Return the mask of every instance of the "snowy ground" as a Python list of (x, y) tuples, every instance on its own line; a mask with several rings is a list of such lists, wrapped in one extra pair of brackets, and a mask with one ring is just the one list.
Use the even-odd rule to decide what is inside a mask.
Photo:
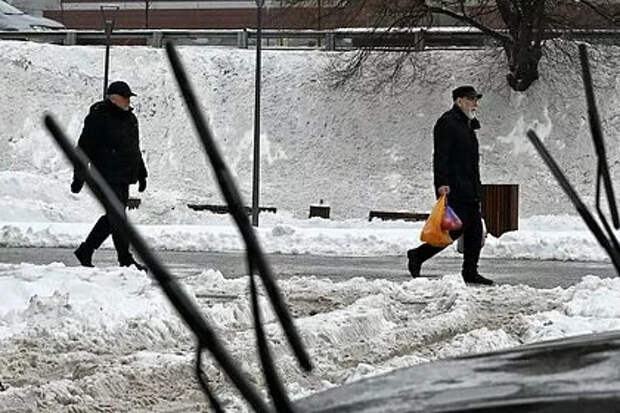
[[(55, 264), (44, 266), (0, 264), (0, 360), (0, 375), (10, 389), (0, 394), (0, 411), (86, 412), (91, 411), (205, 411), (205, 404), (192, 373), (193, 341), (183, 324), (171, 310), (159, 290), (145, 274), (125, 269), (86, 269)], [(423, 279), (399, 283), (382, 280), (370, 281), (360, 279), (338, 282), (309, 278), (296, 278), (280, 283), (315, 367), (313, 374), (302, 374), (293, 361), (278, 327), (268, 324), (268, 335), (288, 389), (297, 397), (368, 375), (378, 374), (396, 368), (461, 354), (493, 350), (556, 337), (620, 328), (620, 312), (615, 304), (620, 298), (620, 280), (587, 277), (576, 286), (566, 289), (538, 290), (523, 286), (503, 286), (486, 289), (465, 287), (455, 273), (435, 282)], [(182, 280), (229, 349), (261, 386), (262, 378), (256, 364), (246, 279), (226, 280), (217, 270), (206, 270), (202, 274)], [(216, 390), (231, 411), (246, 411), (238, 397), (207, 357), (206, 370)], [(269, 312), (267, 322), (274, 320)]]
[[(133, 269), (68, 267), (57, 262), (48, 265), (0, 264), (0, 379), (10, 388), (0, 394), (0, 411), (86, 412), (91, 411), (206, 411), (205, 403), (192, 374), (193, 339), (150, 277)], [(279, 283), (316, 368), (312, 374), (302, 374), (295, 364), (268, 306), (266, 316), (269, 338), (288, 389), (295, 398), (362, 377), (418, 363), (468, 353), (487, 351), (553, 338), (620, 328), (620, 278), (603, 279), (585, 274), (581, 282), (570, 288), (537, 289), (522, 285), (485, 288), (465, 287), (458, 274), (449, 274), (439, 280), (421, 279), (402, 282), (356, 279), (338, 282), (309, 276), (283, 280)], [(266, 251), (347, 255), (403, 254), (404, 248), (416, 245), (421, 224), (350, 221), (301, 220), (265, 214), (259, 234)], [(216, 269), (207, 269), (181, 280), (232, 353), (261, 386), (263, 381), (256, 363), (246, 279), (227, 279)], [(566, 259), (605, 260), (603, 253), (576, 217), (534, 217), (520, 222), (521, 230), (488, 239), (484, 255)], [(138, 226), (149, 242), (161, 249), (238, 250), (241, 244), (235, 228), (224, 217), (208, 215), (202, 225)], [(73, 246), (83, 238), (89, 224), (3, 222), (0, 242), (6, 246)], [(247, 411), (239, 397), (207, 357), (206, 371), (230, 411)], [(458, 254), (450, 247), (444, 254)]]
[[(0, 251), (0, 381), (9, 388), (0, 394), (0, 412), (141, 412), (206, 411), (206, 405), (192, 372), (194, 341), (151, 278), (132, 269), (67, 267), (58, 263), (43, 265), (2, 263), (2, 247), (76, 247), (101, 211), (87, 190), (76, 196), (68, 192), (71, 170), (39, 123), (42, 111), (52, 110), (75, 138), (88, 104), (100, 94), (100, 48), (64, 47), (0, 41), (0, 82), (11, 85), (12, 94), (0, 94)], [(415, 99), (382, 92), (372, 96), (351, 90), (331, 91), (319, 75), (327, 62), (326, 53), (265, 53), (265, 128), (263, 200), (279, 207), (276, 215), (262, 215), (258, 236), (266, 252), (340, 255), (401, 255), (419, 243), (420, 223), (365, 221), (369, 208), (430, 210), (430, 122), (446, 106), (445, 97), (454, 82), (483, 83), (489, 66), (480, 66), (478, 52), (437, 53), (427, 58), (436, 76), (413, 84)], [(455, 273), (439, 279), (334, 281), (307, 276), (279, 282), (316, 368), (311, 375), (299, 372), (266, 305), (267, 330), (287, 387), (295, 398), (362, 377), (435, 359), (514, 346), (547, 339), (620, 328), (620, 279), (602, 279), (584, 274), (583, 281), (569, 288), (537, 289), (521, 285), (469, 289)], [(522, 218), (518, 230), (487, 239), (484, 257), (601, 261), (608, 258), (578, 217), (561, 214), (573, 209), (522, 135), (527, 127), (536, 127), (590, 205), (594, 166), (581, 97), (575, 76), (543, 69), (541, 82), (525, 94), (515, 94), (499, 87), (485, 93), (487, 130), (481, 137), (484, 182), (520, 184)], [(190, 211), (186, 202), (219, 202), (219, 196), (183, 110), (160, 49), (113, 48), (115, 68), (132, 67), (131, 76), (121, 75), (143, 92), (136, 102), (151, 177), (140, 208), (128, 215), (156, 250), (237, 251), (243, 248), (237, 231), (228, 217)], [(183, 48), (224, 154), (247, 200), (250, 177), (252, 53), (238, 50)], [(261, 387), (262, 378), (257, 367), (245, 279), (228, 279), (215, 267), (181, 280), (235, 357)], [(612, 175), (620, 177), (617, 48), (609, 48), (607, 61), (598, 60), (596, 78), (609, 81), (601, 102)], [(244, 404), (207, 356), (206, 372), (229, 411), (247, 411)], [(308, 205), (326, 197), (336, 220), (304, 219)], [(5, 99), (20, 95), (23, 106)], [(135, 66), (148, 67), (149, 71), (134, 71)], [(452, 247), (442, 254), (457, 255)], [(491, 80), (504, 79), (499, 71)]]
[[(419, 236), (423, 223), (369, 221), (363, 220), (331, 221), (318, 218), (307, 220), (296, 219), (286, 214), (261, 214), (261, 226), (256, 230), (265, 252), (273, 253), (354, 256), (404, 255), (408, 249), (420, 245)], [(482, 256), (490, 258), (597, 261), (609, 260), (607, 255), (579, 217), (566, 216), (538, 216), (520, 220), (518, 231), (507, 232), (497, 239), (488, 234)], [(137, 225), (150, 246), (158, 250), (189, 251), (239, 251), (243, 249), (243, 243), (233, 221), (227, 216), (201, 213), (200, 223), (179, 225)], [(84, 240), (97, 217), (95, 214), (90, 222), (77, 223), (27, 222), (12, 222), (0, 221), (0, 247), (75, 247)], [(456, 249), (451, 247), (441, 253), (445, 256), (458, 256)], [(111, 238), (103, 244), (105, 248), (113, 248)], [(134, 210), (129, 212), (130, 220), (134, 214)]]

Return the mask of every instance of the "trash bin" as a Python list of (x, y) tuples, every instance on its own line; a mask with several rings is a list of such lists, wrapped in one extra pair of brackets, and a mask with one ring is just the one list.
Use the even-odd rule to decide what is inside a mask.
[(500, 236), (504, 233), (509, 231), (518, 230), (518, 184), (484, 184), (482, 187), (482, 215), (485, 221), (488, 233), (496, 237)]

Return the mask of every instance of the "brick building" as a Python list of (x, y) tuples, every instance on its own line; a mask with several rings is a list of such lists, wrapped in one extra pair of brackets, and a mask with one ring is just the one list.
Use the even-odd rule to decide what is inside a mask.
[[(59, 21), (69, 28), (80, 29), (101, 29), (103, 25), (103, 13), (114, 15), (116, 29), (163, 28), (196, 29), (235, 29), (256, 27), (256, 0), (125, 0), (119, 1), (85, 0), (7, 0), (13, 5), (33, 15), (41, 15)], [(373, 26), (372, 18), (352, 11), (333, 8), (334, 0), (308, 0), (304, 2), (304, 7), (292, 8), (283, 7), (283, 0), (265, 0), (263, 16), (263, 27), (277, 29), (326, 29), (345, 26), (352, 27), (364, 27)], [(562, 18), (571, 17), (575, 21), (573, 27), (594, 28), (617, 28), (620, 24), (620, 0), (612, 0), (592, 1), (596, 3), (605, 4), (604, 8), (617, 18), (615, 25), (588, 8), (580, 7), (578, 2), (566, 0), (562, 5)], [(443, 15), (434, 15), (433, 20), (434, 25), (463, 25), (461, 23)], [(491, 13), (485, 16), (485, 23), (491, 27), (497, 27), (503, 24), (497, 13)], [(474, 7), (480, 1), (472, 0), (468, 3)]]
[[(113, 2), (94, 0), (57, 0), (58, 4), (55, 9), (48, 8), (42, 12), (45, 16), (64, 23), (68, 28), (85, 29), (102, 27), (103, 13), (114, 15), (116, 28), (172, 28), (195, 29), (234, 29), (256, 27), (256, 4), (254, 0), (128, 0)], [(281, 7), (280, 1), (267, 0), (263, 12), (263, 28), (307, 28), (322, 29), (336, 26), (334, 16), (326, 9), (321, 7), (321, 0), (317, 0), (316, 6), (311, 5), (302, 9)], [(323, 19), (318, 19), (321, 12)]]

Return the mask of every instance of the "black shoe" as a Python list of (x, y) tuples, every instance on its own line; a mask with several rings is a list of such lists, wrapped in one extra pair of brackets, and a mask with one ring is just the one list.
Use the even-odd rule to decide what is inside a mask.
[(463, 274), (463, 278), (466, 284), (479, 285), (486, 285), (490, 286), (495, 284), (494, 283), (493, 281), (482, 276), (478, 273), (476, 271), (476, 273), (469, 275), (471, 274)]
[(408, 269), (410, 273), (413, 278), (416, 278), (420, 276), (422, 261), (420, 261), (417, 257), (414, 249), (407, 251), (408, 263)]
[(82, 243), (74, 252), (74, 254), (82, 266), (87, 267), (95, 267), (92, 263), (92, 256), (94, 251), (88, 248)]
[(132, 265), (134, 266), (140, 271), (148, 272), (146, 265), (138, 263), (132, 256), (129, 260), (125, 261), (119, 263), (121, 267), (128, 267)]

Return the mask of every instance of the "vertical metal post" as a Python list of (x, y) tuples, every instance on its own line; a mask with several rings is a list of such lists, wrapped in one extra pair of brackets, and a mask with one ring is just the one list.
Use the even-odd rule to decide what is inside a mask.
[(74, 30), (67, 30), (65, 36), (65, 38), (63, 42), (63, 45), (67, 45), (72, 46), (77, 44), (77, 38), (76, 31)]
[(262, 38), (262, 8), (265, 0), (256, 0), (257, 10), (256, 52), (255, 101), (254, 123), (253, 168), (252, 203), (252, 226), (259, 227), (259, 193), (260, 171), (260, 100), (261, 78), (261, 60)]
[(60, 5), (61, 19), (61, 23), (66, 26), (67, 26), (67, 24), (65, 20), (64, 11), (64, 0), (60, 0)]
[(105, 52), (104, 73), (103, 96), (105, 100), (107, 88), (109, 73), (109, 59), (110, 43), (111, 35), (113, 28), (113, 20), (107, 20), (103, 23), (105, 24), (106, 44)]
[[(102, 14), (106, 39), (105, 59), (104, 64), (104, 73), (103, 96), (104, 100), (105, 98), (107, 89), (109, 72), (109, 61), (110, 49), (111, 35), (114, 27), (115, 19), (113, 14), (119, 10), (120, 6), (100, 6), (100, 10)], [(106, 11), (111, 12), (112, 15), (107, 14)]]
[(248, 47), (248, 33), (246, 29), (245, 28), (237, 32), (237, 45), (239, 48), (243, 48), (247, 49)]
[(149, 14), (150, 0), (145, 0), (145, 28), (148, 29), (149, 27)]
[[(317, 0), (318, 4), (318, 31), (320, 31), (322, 30), (321, 19), (321, 0)], [(322, 39), (321, 36), (320, 35), (317, 39), (319, 49), (322, 45), (321, 43)]]
[[(283, 0), (279, 0), (279, 5), (277, 17), (278, 27), (281, 31), (284, 27), (284, 23), (283, 18), (284, 20), (283, 5)], [(279, 46), (284, 46), (285, 42), (283, 38), (279, 36)]]

